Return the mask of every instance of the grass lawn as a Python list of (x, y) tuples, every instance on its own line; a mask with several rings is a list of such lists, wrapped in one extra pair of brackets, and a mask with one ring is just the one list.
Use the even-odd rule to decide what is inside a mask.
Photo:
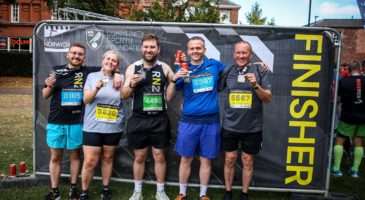
[[(8, 173), (9, 164), (24, 161), (27, 163), (27, 168), (31, 173), (32, 165), (32, 141), (32, 96), (20, 94), (0, 94), (0, 156), (0, 180)], [(330, 192), (344, 193), (350, 195), (356, 195), (361, 199), (365, 199), (365, 165), (363, 161), (360, 171), (361, 179), (352, 179), (346, 172), (342, 178), (331, 178)], [(44, 195), (50, 190), (46, 184), (42, 186), (23, 188), (0, 188), (0, 199), (43, 199)], [(128, 199), (133, 190), (133, 184), (112, 181), (111, 188), (114, 199)], [(250, 194), (250, 199), (257, 200), (286, 200), (291, 198), (289, 193), (252, 191)], [(90, 193), (93, 199), (100, 199), (101, 183), (95, 179), (90, 189)], [(144, 184), (143, 188), (144, 200), (154, 199), (155, 190), (155, 186)], [(213, 200), (218, 199), (222, 199), (223, 189), (209, 189), (208, 193)], [(65, 179), (60, 188), (63, 199), (68, 199), (68, 193), (69, 185)], [(178, 192), (178, 187), (167, 186), (166, 190), (168, 195), (173, 199)], [(188, 194), (192, 197), (196, 198), (199, 192), (199, 188), (188, 188)], [(352, 162), (344, 160), (342, 169), (346, 169)], [(239, 191), (234, 191), (235, 198), (239, 196)]]

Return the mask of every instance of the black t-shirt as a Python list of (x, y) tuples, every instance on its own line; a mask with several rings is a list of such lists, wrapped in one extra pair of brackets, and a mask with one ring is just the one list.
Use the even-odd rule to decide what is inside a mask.
[(342, 106), (342, 110), (340, 120), (346, 123), (353, 124), (365, 124), (365, 77), (358, 75), (342, 78), (340, 81), (339, 84), (338, 97), (339, 95), (341, 100)]
[(143, 70), (145, 74), (145, 79), (141, 79), (143, 80), (137, 84), (134, 90), (133, 101), (133, 112), (141, 114), (157, 114), (162, 112), (166, 110), (165, 101), (165, 91), (166, 79), (161, 62), (157, 61), (155, 66), (149, 69), (143, 68), (143, 61), (137, 61), (135, 67), (134, 74), (141, 74), (141, 70)]
[(66, 124), (81, 124), (82, 122), (83, 94), (83, 87), (86, 80), (88, 74), (92, 72), (99, 71), (101, 67), (87, 67), (83, 66), (77, 70), (71, 70), (66, 67), (68, 65), (62, 65), (60, 66), (55, 66), (52, 68), (56, 73), (56, 81), (54, 85), (50, 106), (50, 112), (48, 118), (48, 123), (65, 125)]

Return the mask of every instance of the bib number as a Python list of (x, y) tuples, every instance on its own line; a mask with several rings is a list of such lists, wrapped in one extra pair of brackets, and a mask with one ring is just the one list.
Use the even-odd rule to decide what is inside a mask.
[(61, 92), (61, 105), (64, 106), (77, 106), (81, 105), (82, 100), (83, 96), (83, 92), (81, 90), (67, 89), (63, 89)]
[(161, 111), (163, 110), (162, 95), (160, 94), (156, 94), (144, 93), (143, 98), (143, 111)]
[(202, 74), (204, 75), (191, 76), (192, 86), (194, 94), (195, 93), (205, 92), (213, 90), (214, 86), (214, 80), (212, 75), (210, 74)]
[(231, 108), (251, 108), (252, 104), (252, 93), (250, 92), (231, 92), (229, 95), (229, 103)]
[(110, 105), (104, 104), (97, 104), (96, 108), (95, 117), (97, 121), (112, 123), (116, 123), (119, 110), (117, 106)]

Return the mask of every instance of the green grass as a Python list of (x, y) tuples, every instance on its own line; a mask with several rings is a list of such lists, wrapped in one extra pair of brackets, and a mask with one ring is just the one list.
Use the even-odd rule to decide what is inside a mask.
[[(32, 107), (31, 103), (32, 99), (31, 95), (14, 95), (0, 94), (0, 176), (0, 180), (6, 174), (8, 174), (8, 170), (9, 164), (24, 161), (27, 163), (27, 168), (31, 173), (32, 165)], [(360, 172), (362, 176), (360, 179), (352, 179), (346, 172), (342, 178), (331, 178), (330, 192), (344, 193), (350, 195), (356, 195), (361, 199), (365, 199), (365, 164), (362, 162)], [(49, 192), (49, 186), (45, 185), (25, 188), (0, 188), (0, 199), (4, 200), (23, 199), (42, 199)], [(128, 199), (133, 190), (133, 184), (112, 181), (111, 188), (113, 199), (121, 200)], [(254, 200), (286, 200), (290, 199), (290, 193), (251, 191), (249, 196)], [(94, 180), (91, 186), (90, 191), (91, 199), (100, 199), (101, 181)], [(144, 184), (143, 188), (144, 200), (154, 199), (156, 189), (154, 185)], [(223, 189), (209, 189), (208, 193), (212, 200), (222, 199)], [(67, 199), (68, 195), (69, 185), (66, 180), (61, 184), (60, 188), (63, 199)], [(178, 192), (178, 187), (172, 186), (166, 186), (166, 193), (173, 199)], [(188, 187), (188, 195), (194, 199), (199, 195), (199, 188)], [(342, 165), (342, 169), (346, 169), (351, 165), (351, 161), (344, 161)], [(238, 197), (240, 191), (236, 190), (234, 192), (235, 197)]]

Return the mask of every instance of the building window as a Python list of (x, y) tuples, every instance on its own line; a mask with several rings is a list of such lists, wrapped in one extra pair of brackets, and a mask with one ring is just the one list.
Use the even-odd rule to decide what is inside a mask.
[(0, 51), (21, 51), (32, 52), (32, 40), (31, 38), (19, 37), (3, 37), (5, 38), (0, 38)]
[(231, 16), (231, 11), (227, 10), (220, 10), (220, 22), (223, 23), (231, 23), (230, 14)]
[(19, 4), (15, 4), (17, 3), (11, 5), (11, 22), (18, 23), (19, 21)]

